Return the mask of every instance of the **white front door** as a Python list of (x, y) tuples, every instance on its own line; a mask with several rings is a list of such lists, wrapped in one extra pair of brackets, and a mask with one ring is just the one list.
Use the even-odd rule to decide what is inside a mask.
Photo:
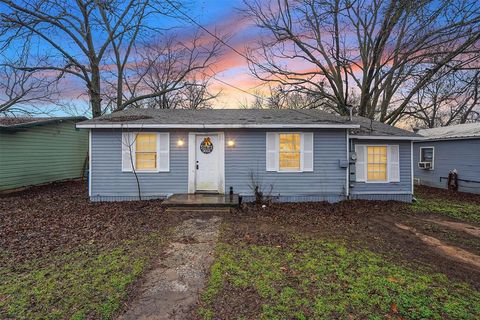
[(195, 140), (195, 191), (219, 191), (219, 151), (220, 153), (219, 139), (217, 134), (197, 134)]

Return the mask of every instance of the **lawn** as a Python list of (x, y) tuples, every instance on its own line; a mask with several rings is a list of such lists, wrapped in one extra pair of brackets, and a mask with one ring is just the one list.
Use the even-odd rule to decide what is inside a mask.
[[(412, 205), (389, 202), (383, 203), (364, 201), (356, 201), (337, 204), (274, 204), (264, 209), (249, 205), (226, 219), (206, 289), (202, 293), (197, 313), (197, 319), (480, 319), (480, 270), (464, 263), (444, 256), (425, 244), (413, 234), (406, 232), (395, 227), (396, 222), (408, 225), (449, 245), (457, 246), (479, 255), (480, 239), (466, 234), (454, 235), (459, 232), (439, 226), (434, 227), (422, 218), (442, 217), (446, 213), (426, 208), (418, 211), (418, 204)], [(439, 198), (430, 197), (427, 201), (444, 201)], [(466, 204), (476, 205), (475, 201), (465, 201)]]
[(110, 249), (104, 249), (93, 246), (87, 246), (68, 253), (53, 253), (45, 257), (15, 265), (0, 268), (0, 310), (3, 317), (19, 319), (85, 319), (86, 317), (98, 319), (109, 319), (119, 308), (122, 301), (126, 298), (128, 286), (141, 274), (151, 257), (156, 252), (150, 249), (161, 245), (163, 237), (158, 234), (152, 233), (142, 239), (133, 241), (126, 241)]
[(413, 204), (414, 211), (427, 213), (431, 212), (436, 213), (457, 219), (480, 224), (480, 196), (471, 194), (459, 193), (452, 193), (445, 190), (435, 189), (436, 188), (421, 187), (416, 194), (417, 202)]
[(143, 272), (150, 267), (154, 257), (158, 256), (176, 219), (164, 215), (159, 201), (120, 203), (90, 203), (86, 197), (85, 186), (79, 182), (68, 182), (41, 187), (0, 198), (0, 216), (2, 223), (0, 230), (1, 248), (0, 279), (0, 319), (111, 319), (118, 313), (134, 291), (136, 282)]

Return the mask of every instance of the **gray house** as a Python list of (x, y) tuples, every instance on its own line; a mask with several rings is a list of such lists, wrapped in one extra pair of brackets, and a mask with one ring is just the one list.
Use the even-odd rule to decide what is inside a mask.
[(314, 110), (258, 110), (248, 109), (198, 110), (168, 110), (134, 109), (112, 114), (77, 124), (78, 128), (90, 129), (90, 197), (92, 201), (138, 200), (138, 190), (135, 175), (139, 178), (142, 199), (165, 198), (173, 194), (198, 193), (206, 192), (224, 194), (233, 189), (234, 193), (242, 195), (245, 201), (253, 200), (255, 187), (277, 201), (324, 201), (335, 202), (347, 199), (367, 199), (411, 201), (413, 192), (412, 141), (421, 138), (414, 133), (360, 117), (348, 118)]
[(431, 129), (418, 130), (418, 133), (426, 138), (426, 140), (414, 143), (414, 149), (415, 169), (414, 173), (416, 181), (423, 185), (442, 188), (447, 188), (448, 176), (449, 172), (456, 169), (458, 176), (458, 181), (459, 191), (476, 193), (480, 193), (480, 123), (469, 123)]

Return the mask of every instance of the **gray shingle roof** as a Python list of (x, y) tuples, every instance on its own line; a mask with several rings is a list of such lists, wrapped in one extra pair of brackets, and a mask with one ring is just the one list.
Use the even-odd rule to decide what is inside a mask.
[(72, 117), (0, 117), (0, 131), (15, 131), (35, 126), (45, 125), (49, 124), (62, 122), (67, 121), (78, 122), (86, 120), (87, 118), (83, 116), (74, 116)]
[(434, 128), (430, 129), (423, 129), (418, 131), (418, 135), (419, 134), (427, 138), (428, 140), (445, 139), (445, 140), (452, 139), (472, 138), (479, 137), (480, 139), (480, 123), (469, 123), (467, 124), (461, 124), (443, 127)]
[(284, 126), (301, 128), (308, 126), (312, 127), (325, 125), (335, 127), (353, 128), (354, 134), (360, 135), (414, 137), (419, 137), (415, 133), (365, 118), (355, 116), (351, 122), (348, 117), (331, 114), (323, 111), (307, 109), (298, 110), (292, 109), (215, 109), (197, 110), (175, 109), (129, 109), (123, 111), (110, 114), (80, 123), (77, 127), (92, 128), (123, 127), (141, 127), (145, 128), (159, 125), (179, 127), (183, 126), (187, 127), (198, 126), (210, 127), (214, 126), (220, 128), (224, 125), (243, 127), (280, 127)]

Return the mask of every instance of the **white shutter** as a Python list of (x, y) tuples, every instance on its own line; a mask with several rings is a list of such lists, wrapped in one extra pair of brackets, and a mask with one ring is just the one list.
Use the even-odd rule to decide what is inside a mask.
[(169, 133), (160, 133), (158, 134), (157, 145), (157, 155), (158, 167), (158, 171), (163, 172), (168, 172), (169, 170), (169, 164), (170, 160), (169, 158), (170, 142), (170, 138)]
[[(135, 133), (123, 132), (122, 135), (122, 171), (125, 172), (132, 172), (132, 160), (134, 164), (135, 162)], [(131, 156), (130, 154), (131, 151)]]
[(399, 145), (388, 145), (387, 148), (387, 156), (388, 174), (388, 178), (389, 182), (399, 182), (400, 180), (399, 163)]
[(303, 133), (303, 148), (302, 152), (303, 158), (303, 171), (313, 171), (313, 151), (314, 147), (313, 140), (313, 133), (309, 132), (310, 133)]
[(355, 145), (355, 150), (357, 158), (355, 165), (356, 167), (356, 181), (359, 182), (365, 182), (367, 173), (366, 170), (366, 158), (367, 154), (366, 150), (366, 146), (362, 145)]
[(278, 134), (273, 132), (267, 132), (266, 135), (266, 171), (278, 171), (279, 158), (278, 141)]

